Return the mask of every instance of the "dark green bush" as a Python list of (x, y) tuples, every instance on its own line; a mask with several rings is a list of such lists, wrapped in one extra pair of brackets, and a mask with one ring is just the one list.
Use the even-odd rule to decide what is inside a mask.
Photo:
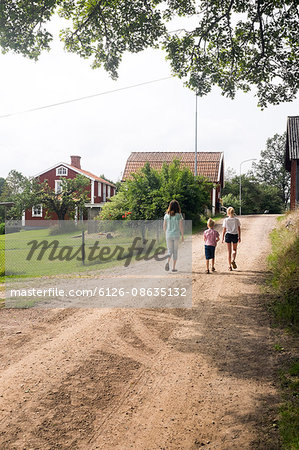
[(5, 233), (5, 223), (0, 223), (0, 235), (6, 234)]
[(210, 206), (210, 193), (213, 186), (206, 178), (199, 176), (196, 179), (190, 169), (184, 166), (180, 167), (180, 161), (176, 160), (169, 165), (164, 164), (160, 171), (156, 170), (146, 163), (140, 171), (133, 174), (131, 179), (124, 182), (119, 189), (118, 193), (112, 197), (110, 202), (105, 203), (100, 214), (100, 219), (105, 220), (152, 220), (163, 219), (166, 211), (171, 200), (176, 199), (180, 204), (181, 208), (186, 220), (191, 220), (195, 223), (199, 223), (201, 214), (203, 214), (206, 208)]

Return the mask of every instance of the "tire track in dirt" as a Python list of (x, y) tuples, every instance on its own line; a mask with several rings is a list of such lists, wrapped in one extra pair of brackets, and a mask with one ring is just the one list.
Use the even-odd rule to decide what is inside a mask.
[[(132, 311), (124, 313), (107, 311), (81, 313), (75, 315), (76, 323), (65, 329), (60, 329), (60, 333), (55, 336), (52, 329), (50, 341), (41, 344), (40, 349), (30, 352), (30, 358), (26, 354), (25, 361), (22, 359), (14, 364), (11, 370), (7, 369), (5, 373), (6, 380), (1, 379), (1, 386), (6, 393), (13, 384), (16, 397), (10, 395), (8, 401), (2, 400), (2, 411), (11, 414), (11, 401), (19, 396), (22, 400), (17, 403), (21, 410), (20, 414), (14, 413), (14, 420), (6, 423), (6, 431), (3, 436), (10, 435), (10, 439), (2, 441), (6, 445), (18, 448), (28, 442), (36, 448), (52, 448), (54, 438), (65, 448), (73, 448), (78, 445), (76, 440), (72, 439), (73, 431), (79, 427), (81, 439), (91, 433), (92, 425), (95, 419), (95, 415), (87, 415), (87, 411), (94, 409), (101, 411), (113, 408), (114, 402), (112, 398), (116, 397), (119, 405), (118, 384), (123, 388), (123, 384), (129, 379), (132, 385), (131, 368), (135, 373), (140, 366), (138, 359), (142, 359), (144, 364), (148, 362), (148, 351), (137, 353), (136, 348), (136, 334), (130, 334), (130, 326), (124, 324), (124, 317), (129, 323), (133, 315)], [(115, 366), (117, 369), (116, 374), (118, 381), (111, 387), (109, 383), (101, 385), (100, 381), (109, 380), (113, 373)], [(134, 357), (120, 356), (118, 352), (126, 353), (124, 334), (125, 326), (125, 336), (129, 337), (128, 352)], [(104, 347), (109, 350), (105, 359), (99, 358), (102, 353), (97, 347)], [(91, 402), (89, 394), (93, 389), (105, 393), (97, 395)], [(29, 411), (25, 416), (28, 420), (24, 419), (24, 410), (27, 410), (27, 402), (35, 412), (33, 418)], [(93, 331), (89, 337), (87, 333), (84, 343), (81, 336), (86, 328)], [(102, 318), (104, 324), (99, 328), (92, 326)], [(76, 397), (82, 400), (79, 405), (71, 399)], [(152, 346), (155, 341), (153, 336), (147, 344)], [(162, 342), (156, 342), (157, 352), (162, 351), (158, 345)], [(139, 372), (135, 377), (137, 383), (141, 376)], [(73, 347), (77, 343), (80, 347), (74, 351)], [(102, 398), (110, 400), (104, 405)], [(73, 350), (69, 356), (68, 347)], [(108, 326), (111, 319), (112, 326)], [(143, 341), (137, 339), (138, 344)], [(40, 417), (44, 418), (40, 424)], [(108, 337), (111, 331), (112, 338)], [(45, 383), (46, 376), (49, 382)], [(94, 387), (89, 389), (89, 385)]]
[[(258, 273), (251, 269), (252, 261), (259, 267), (263, 264), (268, 245), (266, 240), (259, 250), (252, 255), (247, 255), (248, 250), (240, 248), (239, 254), (243, 272), (213, 274), (215, 283), (207, 283), (205, 274), (195, 278), (194, 295), (196, 302), (192, 311), (184, 310), (172, 310), (168, 312), (184, 321), (180, 330), (175, 330), (168, 342), (181, 354), (171, 353), (175, 356), (171, 362), (170, 354), (166, 358), (171, 368), (176, 367), (178, 375), (174, 379), (172, 373), (164, 373), (164, 384), (156, 368), (152, 367), (151, 374), (156, 374), (155, 380), (150, 384), (158, 387), (155, 392), (147, 393), (148, 386), (145, 379), (134, 401), (133, 392), (129, 397), (133, 411), (131, 422), (127, 421), (125, 410), (119, 409), (117, 425), (109, 423), (109, 427), (100, 430), (100, 436), (105, 438), (101, 445), (99, 437), (91, 448), (122, 448), (123, 442), (130, 443), (126, 448), (197, 448), (203, 445), (208, 449), (255, 448), (277, 448), (277, 436), (270, 436), (271, 444), (265, 444), (267, 437), (259, 437), (260, 425), (271, 424), (268, 412), (276, 401), (275, 393), (271, 383), (271, 364), (268, 369), (264, 361), (271, 363), (271, 349), (269, 326), (267, 316), (261, 308), (259, 298)], [(272, 228), (274, 222), (263, 217), (259, 230), (263, 235)], [(221, 246), (218, 257), (218, 266), (226, 267), (226, 246)], [(159, 405), (163, 406), (157, 410), (156, 400), (145, 405), (147, 399), (159, 398)], [(201, 266), (195, 263), (195, 271), (204, 271), (204, 264), (201, 260)], [(259, 239), (256, 228), (247, 236)], [(163, 366), (163, 357), (157, 362), (157, 367)], [(136, 406), (141, 400), (144, 404), (136, 410)], [(189, 352), (194, 353), (189, 360)], [(198, 240), (199, 248), (202, 243)]]
[[(203, 244), (201, 235), (194, 238), (193, 309), (125, 310), (82, 310), (38, 311), (15, 311), (2, 315), (3, 335), (7, 348), (3, 353), (0, 383), (0, 410), (2, 418), (0, 432), (0, 449), (130, 449), (163, 449), (192, 448), (223, 449), (276, 448), (277, 436), (270, 431), (268, 441), (263, 434), (271, 420), (271, 406), (276, 405), (276, 395), (272, 383), (271, 343), (268, 319), (261, 306), (259, 288), (265, 268), (264, 259), (269, 247), (269, 241), (261, 239), (275, 223), (275, 216), (242, 218), (243, 239), (238, 256), (238, 271), (231, 273), (226, 272), (226, 248), (219, 243), (216, 256), (217, 273), (204, 275)], [(257, 250), (252, 246), (257, 238), (262, 242)], [(22, 333), (16, 337), (15, 333), (21, 325)]]

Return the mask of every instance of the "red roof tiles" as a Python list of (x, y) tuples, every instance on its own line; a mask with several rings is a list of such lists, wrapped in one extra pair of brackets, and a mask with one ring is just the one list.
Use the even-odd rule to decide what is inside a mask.
[(72, 168), (76, 171), (82, 174), (94, 179), (99, 182), (104, 183), (113, 187), (115, 187), (115, 185), (106, 180), (95, 175), (90, 172), (86, 171), (87, 170), (80, 169), (74, 166), (67, 164), (67, 166)]
[[(194, 173), (195, 157), (195, 152), (132, 152), (127, 161), (123, 176), (123, 180), (130, 179), (132, 173), (136, 172), (142, 168), (146, 162), (149, 162), (151, 167), (157, 170), (162, 168), (163, 163), (170, 163), (176, 159), (181, 161), (181, 165), (188, 166)], [(221, 177), (221, 173), (223, 170), (223, 152), (197, 152), (197, 173), (208, 178), (212, 182), (216, 183), (220, 182), (223, 183), (223, 173)]]

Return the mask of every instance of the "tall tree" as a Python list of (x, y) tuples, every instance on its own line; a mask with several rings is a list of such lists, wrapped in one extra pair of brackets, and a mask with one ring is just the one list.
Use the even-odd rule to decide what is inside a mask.
[(27, 178), (19, 172), (13, 170), (9, 174), (6, 180), (3, 193), (5, 200), (14, 202), (14, 206), (7, 211), (7, 218), (21, 219), (23, 211), (37, 205), (41, 204), (50, 213), (55, 212), (59, 220), (64, 220), (67, 214), (70, 216), (74, 216), (76, 208), (84, 209), (84, 205), (88, 200), (88, 194), (86, 189), (89, 184), (89, 180), (85, 177), (80, 175), (73, 179), (62, 179), (61, 188), (61, 192), (57, 193), (49, 186), (47, 181), (40, 183), (36, 178)]
[[(242, 174), (242, 214), (260, 214), (266, 211), (274, 214), (283, 212), (284, 206), (282, 199), (281, 199), (278, 187), (270, 185), (264, 182), (260, 182), (251, 174)], [(236, 176), (230, 180), (226, 182), (222, 198), (225, 207), (233, 206), (237, 212), (240, 205), (239, 196), (240, 176)]]
[[(223, 94), (233, 99), (238, 88), (245, 92), (255, 87), (260, 107), (294, 99), (299, 88), (299, 35), (298, 31), (299, 13), (298, 0), (166, 0), (49, 0), (30, 2), (19, 0), (2, 0), (0, 4), (0, 45), (4, 52), (11, 50), (37, 60), (42, 50), (49, 50), (52, 37), (47, 24), (56, 12), (71, 23), (69, 27), (61, 31), (61, 37), (67, 50), (76, 53), (85, 58), (93, 58), (92, 67), (96, 68), (102, 66), (115, 78), (123, 55), (126, 51), (137, 53), (148, 47), (164, 47), (174, 74), (185, 80), (187, 85), (201, 96), (207, 94), (214, 85), (220, 86)], [(177, 17), (194, 18), (197, 25), (192, 29), (169, 30), (168, 22)]]
[(271, 138), (268, 139), (266, 145), (266, 149), (261, 151), (261, 160), (257, 163), (253, 163), (253, 169), (258, 180), (269, 185), (277, 188), (282, 201), (285, 207), (287, 206), (290, 196), (290, 175), (285, 168), (285, 155), (286, 133), (282, 134), (283, 135), (276, 134)]
[[(5, 178), (0, 177), (0, 201), (2, 198), (2, 194), (5, 182)], [(4, 221), (5, 217), (5, 211), (4, 207), (1, 207), (0, 205), (0, 223)]]
[(26, 177), (21, 173), (15, 170), (11, 170), (8, 175), (2, 188), (2, 194), (1, 192), (2, 199), (4, 199), (8, 201), (13, 199), (14, 196), (23, 192), (29, 180), (27, 177)]
[(3, 201), (9, 201), (14, 203), (13, 207), (8, 209), (6, 214), (7, 218), (21, 219), (23, 210), (24, 210), (31, 206), (34, 196), (32, 188), (32, 181), (21, 173), (15, 170), (11, 170), (8, 175), (5, 181), (2, 192), (1, 197)]
[(74, 217), (76, 209), (80, 211), (84, 210), (84, 206), (88, 199), (88, 193), (86, 189), (89, 184), (89, 180), (85, 177), (81, 175), (77, 175), (75, 179), (62, 179), (61, 188), (61, 192), (57, 193), (50, 187), (46, 181), (40, 185), (35, 186), (36, 197), (34, 205), (40, 204), (50, 212), (55, 213), (60, 221), (65, 220), (66, 216)]
[(5, 178), (1, 177), (0, 178), (0, 199), (3, 191), (3, 190), (5, 182)]

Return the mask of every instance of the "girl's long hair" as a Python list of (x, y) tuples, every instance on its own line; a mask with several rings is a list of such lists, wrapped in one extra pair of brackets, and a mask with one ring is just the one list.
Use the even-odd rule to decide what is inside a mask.
[(177, 200), (172, 200), (169, 205), (167, 210), (167, 214), (171, 215), (169, 216), (173, 216), (177, 213), (181, 214), (181, 209), (179, 204)]

